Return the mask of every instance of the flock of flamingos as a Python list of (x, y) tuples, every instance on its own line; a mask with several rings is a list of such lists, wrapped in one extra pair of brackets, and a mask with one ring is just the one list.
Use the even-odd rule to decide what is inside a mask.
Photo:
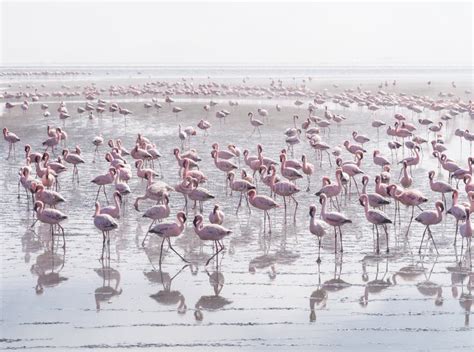
[[(23, 164), (18, 173), (18, 198), (21, 186), (32, 201), (35, 220), (50, 225), (51, 236), (61, 236), (65, 247), (67, 234), (62, 224), (69, 217), (59, 209), (66, 198), (61, 193), (61, 184), (69, 173), (73, 182), (89, 187), (91, 181), (97, 188), (95, 211), (91, 209), (94, 225), (102, 235), (103, 249), (110, 243), (110, 233), (119, 228), (124, 197), (135, 197), (134, 208), (151, 222), (142, 244), (152, 235), (161, 238), (160, 266), (164, 244), (184, 261), (189, 261), (173, 247), (172, 240), (182, 234), (190, 219), (196, 235), (202, 240), (213, 244), (213, 253), (206, 265), (224, 250), (224, 242), (233, 232), (225, 226), (225, 214), (206, 185), (210, 180), (200, 168), (201, 158), (196, 150), (191, 147), (191, 141), (198, 136), (211, 141), (207, 147), (215, 168), (221, 171), (228, 193), (239, 195), (234, 211), (256, 211), (263, 214), (263, 232), (272, 232), (272, 213), (283, 212), (296, 220), (297, 211), (308, 212), (308, 230), (318, 241), (317, 262), (321, 261), (321, 239), (334, 234), (335, 251), (344, 251), (343, 228), (355, 220), (345, 215), (342, 203), (346, 201), (346, 207), (358, 207), (372, 227), (375, 254), (390, 253), (390, 224), (402, 221), (401, 207), (408, 207), (406, 236), (419, 236), (419, 253), (427, 246), (438, 251), (432, 228), (442, 222), (445, 217), (453, 217), (456, 225), (451, 234), (454, 246), (461, 244), (461, 265), (472, 267), (471, 252), (472, 226), (470, 217), (474, 210), (474, 189), (472, 144), (474, 133), (468, 130), (470, 119), (474, 118), (474, 104), (452, 94), (441, 93), (435, 98), (399, 93), (387, 92), (387, 87), (398, 83), (381, 83), (377, 92), (347, 89), (337, 95), (313, 91), (304, 84), (287, 86), (281, 80), (271, 80), (269, 86), (235, 85), (212, 82), (196, 84), (189, 78), (173, 82), (150, 82), (140, 86), (112, 86), (108, 89), (100, 89), (93, 85), (46, 93), (33, 88), (28, 92), (3, 92), (5, 110), (21, 109), (27, 114), (31, 104), (39, 105), (44, 116), (56, 114), (63, 123), (61, 127), (44, 126), (45, 135), (42, 145), (33, 145), (22, 132), (3, 128), (3, 136), (8, 148), (8, 159), (20, 158)], [(162, 170), (160, 160), (162, 156), (154, 142), (143, 133), (137, 135), (134, 144), (127, 147), (114, 135), (90, 135), (90, 144), (67, 149), (68, 132), (64, 120), (80, 118), (100, 119), (105, 114), (121, 114), (123, 119), (132, 119), (135, 113), (113, 99), (137, 96), (151, 96), (142, 109), (170, 110), (176, 117), (176, 147), (170, 156), (176, 159), (176, 170)], [(212, 141), (212, 129), (231, 128), (233, 121), (225, 120), (232, 113), (212, 100), (213, 96), (232, 97), (229, 107), (237, 106), (239, 98), (277, 98), (293, 99), (301, 114), (288, 116), (288, 126), (280, 126), (286, 146), (272, 159), (258, 139), (265, 127), (272, 124), (272, 114), (285, 114), (285, 108), (277, 104), (273, 110), (260, 108), (247, 114), (239, 123), (247, 123), (252, 141), (257, 140), (255, 149), (232, 144), (223, 146)], [(328, 102), (335, 103), (343, 109), (360, 108), (373, 114), (370, 127), (387, 142), (385, 150), (367, 150), (365, 145), (371, 139), (359, 131), (348, 130), (346, 139), (335, 141), (331, 136), (331, 128), (344, 128), (346, 116), (332, 112), (326, 107)], [(209, 103), (203, 106), (203, 119), (195, 126), (187, 126), (179, 115), (183, 110), (176, 103), (179, 96), (209, 97)], [(426, 179), (437, 198), (429, 198), (413, 187), (413, 169), (423, 162), (423, 158), (435, 158), (440, 168), (427, 173)], [(445, 140), (451, 120), (456, 120), (461, 127), (453, 132), (464, 148), (460, 164), (452, 160), (447, 155), (459, 154), (459, 150), (448, 150)], [(82, 164), (108, 162), (107, 172), (87, 181), (80, 177)], [(170, 192), (182, 193), (183, 210), (171, 217)], [(146, 183), (144, 195), (132, 194), (128, 182), (135, 177)], [(314, 151), (313, 155), (295, 155), (294, 146), (300, 143), (308, 143)], [(74, 112), (68, 110), (66, 98), (83, 97), (85, 103)], [(161, 179), (164, 172), (180, 174), (180, 183), (171, 186)], [(315, 172), (324, 162), (335, 172), (315, 181)], [(377, 120), (377, 109), (394, 108), (393, 118), (389, 120)], [(298, 208), (300, 196), (315, 199), (309, 209)], [(81, 154), (81, 148), (94, 149), (94, 161), (86, 161)], [(422, 234), (409, 233), (413, 220), (425, 226)], [(53, 96), (64, 100), (57, 106), (50, 106), (41, 100)], [(213, 203), (211, 214), (204, 213), (204, 202)], [(111, 190), (113, 203), (109, 204), (107, 192)], [(144, 211), (141, 204), (147, 200), (150, 206)], [(107, 205), (98, 201), (103, 192)], [(447, 181), (440, 180), (440, 173), (444, 173)], [(370, 175), (369, 170), (380, 170), (375, 174)], [(189, 219), (192, 206), (194, 218)]]

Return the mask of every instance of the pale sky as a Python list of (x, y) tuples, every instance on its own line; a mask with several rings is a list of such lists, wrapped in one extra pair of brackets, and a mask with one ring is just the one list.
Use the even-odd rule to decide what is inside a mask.
[(182, 2), (96, 1), (66, 2), (42, 1), (24, 2), (0, 0), (1, 23), (0, 64), (7, 65), (38, 64), (178, 64), (193, 63), (206, 64), (225, 63), (248, 64), (318, 64), (341, 65), (345, 64), (472, 65), (473, 45), (473, 5), (469, 2), (420, 3), (332, 2), (313, 3), (199, 2), (186, 3)]

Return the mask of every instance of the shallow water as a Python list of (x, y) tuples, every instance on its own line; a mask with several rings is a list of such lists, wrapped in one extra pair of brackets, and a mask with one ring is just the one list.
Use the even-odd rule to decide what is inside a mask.
[[(205, 185), (215, 196), (227, 216), (224, 224), (234, 232), (225, 242), (227, 249), (219, 260), (219, 267), (213, 261), (206, 270), (204, 263), (213, 252), (209, 243), (202, 246), (192, 228), (193, 209), (189, 211), (186, 232), (174, 241), (174, 247), (194, 264), (183, 268), (183, 262), (170, 251), (165, 251), (163, 265), (159, 272), (159, 242), (155, 237), (143, 249), (140, 243), (150, 223), (141, 216), (151, 202), (143, 202), (138, 213), (132, 206), (135, 197), (142, 194), (146, 185), (135, 178), (130, 183), (132, 191), (118, 230), (112, 236), (109, 259), (101, 263), (102, 239), (92, 220), (96, 187), (88, 181), (107, 170), (108, 164), (103, 158), (93, 164), (93, 137), (103, 131), (105, 138), (121, 138), (130, 150), (139, 131), (156, 143), (162, 155), (163, 180), (174, 186), (178, 180), (176, 161), (170, 152), (179, 145), (177, 124), (194, 125), (207, 114), (201, 108), (209, 99), (176, 98), (176, 104), (184, 109), (177, 118), (166, 104), (159, 113), (145, 111), (142, 99), (113, 99), (135, 113), (126, 120), (108, 113), (93, 120), (76, 114), (76, 107), (85, 103), (76, 98), (66, 104), (73, 116), (65, 122), (69, 147), (80, 144), (87, 164), (79, 166), (80, 184), (71, 183), (71, 170), (60, 176), (61, 192), (68, 201), (59, 208), (70, 217), (64, 224), (66, 231), (66, 250), (55, 244), (51, 250), (49, 227), (40, 224), (31, 230), (32, 208), (22, 189), (17, 199), (17, 171), (23, 164), (23, 145), (28, 142), (36, 152), (46, 137), (46, 125), (62, 125), (54, 112), (58, 103), (50, 103), (51, 118), (42, 118), (39, 104), (32, 104), (26, 115), (18, 108), (2, 114), (2, 124), (20, 136), (15, 160), (5, 161), (7, 147), (4, 142), (0, 161), (1, 215), (2, 243), (0, 292), (2, 303), (1, 347), (5, 349), (116, 349), (129, 347), (144, 349), (165, 348), (179, 350), (285, 350), (290, 349), (310, 350), (318, 346), (332, 350), (472, 350), (474, 345), (470, 310), (462, 307), (471, 295), (468, 285), (469, 272), (456, 266), (463, 254), (453, 248), (454, 223), (451, 217), (432, 229), (440, 255), (430, 245), (418, 256), (418, 245), (424, 228), (415, 222), (407, 239), (403, 234), (411, 211), (402, 209), (402, 227), (390, 227), (390, 255), (374, 256), (371, 227), (367, 224), (354, 193), (342, 209), (354, 223), (343, 228), (344, 253), (335, 255), (332, 232), (323, 239), (322, 264), (317, 266), (317, 241), (309, 233), (308, 204), (318, 204), (315, 193), (320, 187), (322, 175), (335, 176), (325, 158), (321, 168), (307, 142), (295, 146), (295, 158), (305, 152), (317, 169), (311, 180), (311, 192), (305, 192), (306, 181), (300, 181), (299, 206), (295, 223), (290, 210), (285, 220), (283, 208), (272, 212), (272, 234), (263, 233), (263, 214), (254, 209), (250, 215), (245, 206), (235, 215), (238, 196), (225, 196), (224, 175), (211, 164), (210, 146), (213, 142), (232, 143), (255, 154), (256, 144), (261, 142), (266, 156), (278, 159), (278, 152), (286, 146), (283, 131), (292, 125), (292, 114), (307, 115), (307, 110), (294, 108), (292, 100), (278, 101), (284, 108), (279, 114), (274, 108), (276, 100), (248, 99), (231, 109), (224, 98), (212, 97), (221, 104), (215, 106), (232, 112), (225, 123), (219, 122), (211, 111), (208, 117), (213, 126), (207, 139), (201, 134), (190, 141), (202, 158), (201, 169), (211, 180)], [(385, 156), (390, 156), (384, 132), (377, 143), (376, 130), (370, 127), (371, 113), (355, 108), (343, 110), (329, 103), (330, 110), (346, 115), (347, 119), (340, 128), (334, 126), (324, 139), (332, 146), (339, 145), (356, 129), (372, 138), (366, 149), (380, 148)], [(473, 129), (474, 124), (465, 113), (449, 122), (445, 134), (448, 156), (465, 165), (470, 148), (466, 143), (461, 147), (453, 132), (457, 127)], [(437, 163), (425, 147), (423, 162), (414, 172), (415, 186), (431, 198), (426, 208), (433, 208), (436, 197), (429, 189), (427, 174), (430, 169), (438, 170)], [(251, 133), (246, 113), (259, 107), (269, 108), (270, 116), (259, 137)], [(181, 194), (171, 193), (172, 218), (184, 206)], [(411, 112), (399, 108), (377, 111), (377, 118), (388, 121), (396, 110), (411, 117)], [(362, 167), (372, 178), (378, 171), (367, 154)], [(209, 202), (204, 207), (205, 221), (215, 202)], [(392, 217), (394, 210), (391, 204), (386, 211)], [(396, 179), (399, 171), (397, 166), (391, 176)], [(325, 303), (311, 297), (327, 297)], [(385, 248), (385, 240), (381, 237), (381, 248)], [(429, 116), (437, 120), (437, 112)], [(443, 171), (439, 177), (447, 179)]]

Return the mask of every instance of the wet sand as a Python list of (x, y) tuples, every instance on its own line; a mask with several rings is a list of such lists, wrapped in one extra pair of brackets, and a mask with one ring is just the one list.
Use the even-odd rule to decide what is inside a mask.
[[(187, 267), (170, 251), (166, 252), (161, 272), (158, 267), (159, 241), (155, 238), (143, 249), (140, 243), (150, 223), (141, 216), (152, 202), (143, 202), (138, 213), (132, 207), (135, 196), (143, 194), (145, 184), (134, 178), (130, 184), (132, 191), (118, 230), (112, 235), (110, 259), (100, 263), (102, 239), (92, 220), (96, 187), (89, 182), (93, 177), (108, 170), (108, 163), (102, 159), (94, 164), (92, 138), (103, 131), (105, 138), (121, 138), (127, 148), (131, 148), (139, 131), (156, 143), (163, 156), (164, 181), (174, 186), (178, 180), (176, 161), (170, 152), (179, 145), (177, 124), (194, 125), (207, 114), (201, 109), (208, 98), (175, 97), (177, 105), (183, 108), (177, 119), (165, 103), (161, 112), (145, 111), (142, 102), (150, 99), (112, 99), (105, 94), (106, 101), (116, 101), (135, 113), (126, 119), (106, 113), (92, 121), (76, 113), (77, 106), (84, 105), (83, 97), (66, 100), (71, 116), (63, 125), (69, 136), (68, 146), (81, 145), (86, 163), (79, 168), (80, 184), (71, 183), (71, 168), (60, 177), (61, 191), (67, 202), (59, 208), (70, 217), (64, 224), (67, 244), (65, 250), (56, 245), (51, 251), (49, 227), (40, 224), (31, 230), (32, 208), (21, 189), (21, 198), (17, 200), (17, 172), (23, 161), (22, 147), (27, 142), (37, 151), (46, 136), (46, 125), (62, 126), (55, 112), (48, 118), (42, 117), (39, 103), (33, 104), (25, 115), (17, 106), (11, 113), (3, 112), (2, 124), (21, 136), (15, 160), (6, 161), (7, 144), (3, 143), (0, 161), (1, 232), (2, 242), (0, 291), (2, 311), (0, 346), (4, 349), (65, 350), (155, 349), (161, 347), (171, 350), (313, 350), (318, 347), (332, 351), (355, 350), (472, 350), (474, 346), (471, 313), (466, 304), (473, 296), (468, 286), (469, 272), (457, 266), (460, 254), (453, 248), (454, 222), (452, 217), (432, 228), (440, 254), (430, 246), (420, 256), (417, 251), (423, 227), (414, 222), (407, 239), (404, 235), (410, 211), (402, 208), (402, 226), (389, 227), (391, 251), (389, 255), (374, 256), (372, 232), (353, 193), (342, 210), (355, 222), (343, 228), (344, 253), (335, 255), (332, 234), (323, 238), (322, 265), (317, 265), (317, 241), (309, 233), (308, 205), (319, 202), (314, 194), (320, 187), (322, 175), (333, 174), (325, 159), (321, 168), (307, 142), (295, 146), (295, 157), (305, 152), (317, 169), (311, 180), (311, 192), (305, 192), (305, 181), (300, 181), (299, 206), (296, 222), (281, 209), (272, 212), (273, 230), (271, 235), (263, 233), (263, 214), (254, 209), (250, 215), (245, 207), (235, 216), (238, 196), (225, 196), (224, 175), (211, 163), (210, 146), (213, 142), (234, 143), (242, 149), (249, 147), (254, 155), (257, 142), (263, 144), (266, 155), (275, 159), (285, 144), (284, 129), (292, 126), (292, 114), (306, 116), (307, 111), (292, 104), (294, 100), (238, 99), (240, 105), (233, 109), (227, 105), (228, 98), (211, 97), (231, 113), (225, 124), (218, 122), (212, 110), (208, 117), (213, 125), (206, 141), (201, 134), (191, 140), (191, 147), (196, 148), (203, 159), (201, 170), (213, 181), (205, 185), (216, 197), (226, 215), (225, 225), (234, 232), (224, 243), (227, 248), (217, 267), (211, 263), (206, 270), (204, 263), (213, 251), (210, 245), (201, 245), (192, 228), (193, 211), (190, 209), (186, 231), (175, 242), (175, 248), (194, 263)], [(347, 117), (342, 127), (332, 127), (328, 141), (331, 146), (340, 145), (355, 128), (373, 139), (366, 145), (369, 151), (379, 146), (384, 154), (390, 156), (384, 132), (377, 143), (376, 130), (369, 127), (372, 114), (356, 107), (344, 110), (330, 103), (328, 108)], [(474, 124), (465, 113), (449, 122), (445, 134), (450, 157), (464, 164), (470, 149), (465, 142), (462, 148), (452, 132), (459, 127), (473, 129)], [(431, 199), (425, 208), (432, 208), (437, 197), (430, 191), (427, 176), (429, 169), (438, 170), (437, 161), (425, 150), (421, 166), (414, 170), (414, 185)], [(262, 129), (262, 138), (252, 136), (246, 112), (265, 106), (270, 112), (269, 122)], [(182, 195), (171, 193), (172, 218), (183, 206)], [(387, 121), (393, 117), (394, 108), (377, 111), (377, 118)], [(363, 167), (372, 178), (380, 170), (366, 161)], [(58, 99), (48, 98), (51, 112), (56, 110)], [(205, 202), (204, 214), (206, 219), (213, 205)], [(412, 116), (409, 110), (397, 108), (397, 112)], [(274, 107), (277, 102), (284, 107), (278, 114)], [(392, 218), (394, 211), (391, 204), (386, 211)], [(438, 113), (431, 113), (430, 118), (437, 119)], [(398, 166), (391, 176), (398, 177)]]

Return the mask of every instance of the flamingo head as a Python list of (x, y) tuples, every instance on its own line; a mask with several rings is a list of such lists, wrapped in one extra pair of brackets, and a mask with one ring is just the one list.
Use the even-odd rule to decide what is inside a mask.
[(442, 213), (444, 210), (444, 206), (443, 202), (439, 201), (438, 200), (435, 204), (436, 209), (440, 210), (438, 211)]
[(256, 191), (254, 189), (250, 189), (252, 190), (249, 190), (247, 194), (248, 194), (249, 198), (253, 198), (256, 194)]
[(360, 196), (359, 199), (359, 203), (363, 206), (365, 206), (367, 203), (368, 199), (367, 195), (364, 194)]
[(353, 131), (352, 134), (352, 135), (354, 138), (358, 135), (357, 131)]
[(32, 147), (28, 144), (26, 144), (24, 148), (25, 152), (28, 152), (26, 153), (30, 152), (31, 148)]
[(216, 159), (217, 155), (217, 151), (214, 149), (211, 153), (211, 157), (214, 159)]
[(180, 222), (184, 224), (185, 223), (187, 219), (186, 214), (182, 211), (181, 211), (177, 213), (177, 218)]
[(322, 204), (326, 202), (327, 196), (325, 194), (321, 194), (319, 200), (320, 204)]
[(365, 174), (362, 178), (362, 183), (363, 185), (367, 185), (369, 181), (369, 177), (366, 175)]
[(310, 205), (309, 212), (310, 217), (313, 218), (314, 218), (314, 217), (316, 214), (316, 207), (313, 203), (313, 205)]
[(347, 147), (350, 145), (350, 142), (347, 140), (345, 140), (343, 144), (346, 148)]
[(336, 164), (339, 168), (342, 164), (342, 160), (339, 156), (337, 159), (336, 157)]
[(176, 157), (179, 153), (179, 148), (174, 148), (173, 153)]
[(200, 224), (202, 223), (203, 219), (202, 215), (198, 214), (199, 215), (196, 215), (193, 221), (193, 224), (196, 228)]
[(7, 135), (8, 131), (8, 128), (4, 127), (6, 128), (3, 128), (3, 134), (6, 135)]
[(430, 180), (433, 180), (435, 175), (435, 172), (434, 171), (430, 171), (428, 174)]

